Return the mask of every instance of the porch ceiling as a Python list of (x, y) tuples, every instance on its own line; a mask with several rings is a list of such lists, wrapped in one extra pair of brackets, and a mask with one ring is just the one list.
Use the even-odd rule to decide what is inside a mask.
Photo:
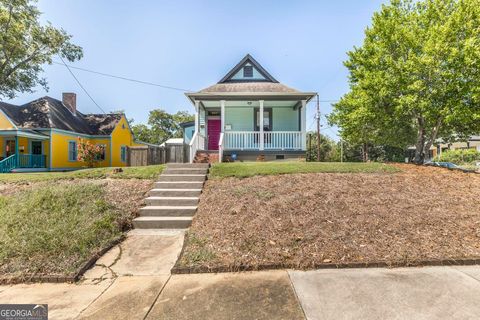
[[(260, 105), (259, 100), (251, 100), (233, 101), (225, 100), (225, 107), (259, 107)], [(298, 104), (299, 100), (283, 101), (276, 101), (264, 100), (264, 107), (294, 107)], [(207, 108), (220, 108), (220, 101), (201, 101), (203, 105)]]

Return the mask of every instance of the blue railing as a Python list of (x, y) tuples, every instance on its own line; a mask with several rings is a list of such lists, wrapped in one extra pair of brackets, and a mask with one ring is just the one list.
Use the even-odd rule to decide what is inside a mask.
[(7, 173), (14, 169), (19, 168), (46, 168), (46, 155), (28, 154), (20, 154), (17, 159), (17, 154), (14, 154), (0, 161), (0, 173)]
[(44, 155), (32, 154), (19, 154), (18, 168), (45, 168), (46, 160), (46, 156)]
[(17, 163), (17, 158), (15, 154), (14, 154), (0, 161), (0, 173), (7, 173), (11, 171), (12, 169), (16, 168)]

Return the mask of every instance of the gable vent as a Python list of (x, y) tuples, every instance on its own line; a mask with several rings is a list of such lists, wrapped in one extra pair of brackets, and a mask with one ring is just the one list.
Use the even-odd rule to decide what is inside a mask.
[(253, 66), (244, 66), (243, 71), (243, 76), (245, 77), (249, 77), (249, 78), (253, 77)]

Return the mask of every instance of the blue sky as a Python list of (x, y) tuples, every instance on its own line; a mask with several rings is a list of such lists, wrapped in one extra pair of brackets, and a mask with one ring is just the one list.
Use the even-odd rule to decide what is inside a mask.
[[(84, 58), (73, 65), (80, 67), (117, 75), (195, 91), (216, 83), (248, 52), (259, 62), (280, 82), (300, 90), (319, 92), (321, 100), (338, 100), (348, 89), (347, 72), (342, 63), (346, 58), (346, 52), (362, 43), (364, 30), (370, 23), (373, 12), (378, 10), (384, 1), (376, 0), (360, 1), (356, 0), (288, 1), (279, 0), (261, 1), (156, 1), (40, 0), (37, 5), (44, 14), (42, 19), (49, 21), (73, 35), (73, 41), (84, 48)], [(132, 83), (73, 70), (76, 75), (101, 107), (107, 111), (123, 109), (136, 123), (147, 122), (149, 109), (162, 108), (170, 112), (185, 110), (193, 112), (193, 108), (182, 92)], [(62, 65), (45, 66), (45, 73), (50, 89), (48, 93), (39, 87), (34, 94), (24, 94), (10, 102), (21, 104), (45, 95), (60, 98), (62, 92), (72, 91), (77, 93), (79, 110), (86, 113), (99, 111), (78, 86), (73, 78)], [(307, 127), (314, 129), (314, 103), (308, 106)], [(323, 117), (325, 133), (334, 138), (336, 131), (334, 127), (329, 129)], [(332, 110), (328, 103), (321, 103), (321, 110), (324, 115)]]

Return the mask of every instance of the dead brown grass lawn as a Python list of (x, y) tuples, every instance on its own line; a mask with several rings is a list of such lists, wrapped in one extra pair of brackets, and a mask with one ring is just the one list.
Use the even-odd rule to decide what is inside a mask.
[(397, 165), (403, 171), (399, 173), (344, 173), (340, 174), (318, 173), (255, 177), (243, 179), (227, 178), (207, 182), (194, 222), (188, 234), (187, 243), (179, 265), (185, 267), (199, 266), (235, 269), (239, 266), (258, 267), (262, 265), (286, 265), (297, 268), (307, 268), (323, 263), (378, 262), (382, 261), (392, 263), (451, 258), (465, 258), (480, 257), (480, 175), (468, 174), (438, 168)]

